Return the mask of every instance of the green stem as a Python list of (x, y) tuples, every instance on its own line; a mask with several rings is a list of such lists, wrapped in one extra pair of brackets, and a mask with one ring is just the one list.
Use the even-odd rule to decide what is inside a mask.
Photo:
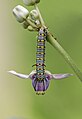
[(26, 23), (29, 23), (37, 32), (37, 26), (35, 24), (30, 21), (30, 19), (25, 20), (28, 22)]
[(52, 35), (49, 33), (48, 34), (47, 39), (50, 44), (61, 54), (66, 61), (71, 67), (81, 81), (82, 81), (82, 73), (78, 68), (72, 59), (69, 55), (62, 47), (58, 42), (58, 41), (54, 39)]
[(37, 5), (35, 4), (34, 6), (37, 11), (39, 15), (39, 18), (41, 22), (42, 27), (43, 26), (45, 26), (45, 24), (40, 12)]

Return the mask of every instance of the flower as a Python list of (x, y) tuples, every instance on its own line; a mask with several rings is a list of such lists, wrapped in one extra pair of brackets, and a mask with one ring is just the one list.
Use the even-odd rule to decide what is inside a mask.
[(39, 0), (23, 0), (24, 4), (28, 6), (31, 6), (35, 4), (35, 3), (39, 3), (41, 1)]
[(34, 88), (34, 89), (36, 92), (36, 94), (42, 94), (42, 96), (47, 89), (48, 89), (49, 85), (51, 79), (60, 80), (60, 79), (69, 78), (67, 77), (74, 75), (72, 74), (67, 73), (65, 74), (51, 74), (51, 72), (46, 70), (45, 71), (45, 78), (42, 80), (37, 80), (36, 75), (36, 70), (34, 70), (28, 75), (18, 73), (12, 70), (8, 72), (10, 73), (21, 78), (26, 79), (30, 78), (32, 80), (32, 84)]
[(27, 9), (20, 5), (18, 5), (13, 9), (13, 13), (17, 20), (17, 21), (21, 23), (24, 22), (29, 15), (29, 11)]

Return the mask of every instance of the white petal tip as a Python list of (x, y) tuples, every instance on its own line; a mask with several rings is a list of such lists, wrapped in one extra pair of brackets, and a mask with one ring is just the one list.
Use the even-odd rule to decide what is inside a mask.
[(75, 74), (69, 74), (69, 76), (73, 76)]
[(55, 79), (62, 79), (67, 78), (71, 76), (73, 76), (73, 74), (65, 73), (67, 74), (52, 74), (52, 77)]
[(9, 70), (11, 71), (7, 71), (12, 74), (16, 74), (17, 73), (13, 70)]

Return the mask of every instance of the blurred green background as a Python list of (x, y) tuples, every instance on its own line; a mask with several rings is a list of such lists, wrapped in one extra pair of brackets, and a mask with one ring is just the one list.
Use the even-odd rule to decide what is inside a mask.
[[(10, 117), (17, 117), (27, 119), (82, 119), (82, 84), (75, 74), (74, 76), (64, 80), (56, 81), (52, 80), (49, 88), (44, 96), (37, 96), (34, 91), (31, 82), (31, 80), (23, 80), (7, 73), (7, 71), (12, 69), (22, 73), (28, 74), (33, 70), (32, 66), (35, 62), (36, 44), (36, 33), (33, 33), (23, 29), (21, 25), (17, 22), (12, 13), (12, 9), (18, 4), (22, 5), (25, 7), (27, 7), (23, 4), (22, 0), (0, 0), (0, 119), (10, 119)], [(41, 1), (39, 5), (38, 5), (45, 21), (51, 32), (54, 36), (58, 38), (58, 40), (74, 60), (82, 71), (82, 0), (45, 0)], [(74, 73), (69, 66), (64, 60), (63, 58), (50, 44), (46, 43), (46, 68), (53, 73), (66, 73), (64, 72)], [(33, 9), (33, 7), (28, 7), (29, 10)]]

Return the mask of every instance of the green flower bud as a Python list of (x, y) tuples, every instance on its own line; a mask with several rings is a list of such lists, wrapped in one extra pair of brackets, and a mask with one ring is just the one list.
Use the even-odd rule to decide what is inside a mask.
[(31, 6), (35, 4), (35, 3), (39, 3), (41, 1), (39, 0), (23, 0), (24, 4), (28, 6)]
[(38, 15), (37, 9), (36, 11), (35, 9), (31, 11), (30, 14), (31, 18), (34, 20), (38, 19), (39, 17), (39, 13)]
[(23, 28), (26, 29), (27, 29), (27, 28), (29, 25), (30, 24), (26, 21), (25, 20), (22, 24)]
[(13, 9), (13, 13), (17, 20), (17, 21), (21, 23), (25, 21), (24, 20), (29, 16), (29, 11), (27, 9), (20, 5), (18, 5)]
[(32, 26), (29, 25), (27, 29), (30, 31), (35, 31)]

